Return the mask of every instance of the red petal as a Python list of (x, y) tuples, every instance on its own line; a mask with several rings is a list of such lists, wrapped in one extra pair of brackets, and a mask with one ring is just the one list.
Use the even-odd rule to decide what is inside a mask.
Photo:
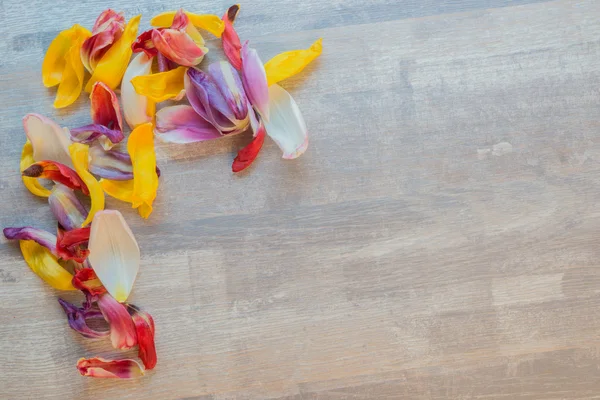
[(117, 130), (122, 131), (123, 127), (120, 109), (117, 96), (112, 89), (102, 82), (97, 82), (93, 85), (90, 97), (91, 103), (91, 107), (90, 111), (93, 122), (96, 124), (102, 125), (112, 130)]
[(245, 147), (239, 151), (237, 156), (234, 160), (232, 166), (232, 172), (238, 172), (242, 171), (251, 165), (256, 158), (262, 147), (265, 139), (266, 131), (264, 125), (261, 121), (257, 132), (253, 140)]
[(108, 360), (98, 357), (88, 359), (82, 358), (78, 360), (77, 367), (81, 375), (86, 376), (102, 378), (118, 378), (127, 379), (136, 378), (144, 375), (144, 370), (137, 361), (129, 359), (115, 360)]
[(63, 184), (72, 189), (80, 189), (84, 194), (89, 195), (89, 191), (85, 183), (81, 179), (76, 172), (66, 165), (53, 161), (39, 161), (30, 166), (22, 172), (23, 176), (49, 179)]
[(73, 286), (78, 289), (87, 292), (92, 295), (100, 295), (106, 293), (106, 290), (98, 278), (95, 272), (92, 268), (84, 268), (75, 272), (72, 282)]
[(111, 342), (114, 348), (119, 349), (129, 349), (137, 344), (137, 338), (136, 329), (131, 317), (124, 305), (115, 300), (110, 294), (106, 293), (99, 297), (98, 301), (98, 305), (104, 317), (110, 325), (111, 337)]
[[(140, 34), (136, 40), (132, 45), (132, 50), (134, 53), (145, 52), (147, 56), (151, 58), (157, 55), (159, 51), (155, 47), (152, 40), (152, 34), (153, 28)], [(155, 28), (161, 30), (164, 28)]]
[(239, 11), (239, 5), (232, 5), (222, 18), (225, 26), (222, 36), (222, 43), (223, 49), (229, 61), (237, 70), (241, 70), (242, 64), (241, 56), (240, 52), (242, 47), (238, 35), (233, 26), (236, 17)]
[(90, 229), (89, 227), (76, 229), (71, 231), (66, 231), (59, 227), (57, 231), (57, 240), (56, 245), (57, 251), (57, 255), (64, 260), (73, 260), (79, 263), (83, 263), (89, 255), (89, 251), (88, 249), (81, 247), (86, 244), (89, 239), (89, 233)]
[(138, 355), (144, 364), (145, 368), (149, 370), (154, 368), (157, 362), (157, 358), (154, 339), (155, 333), (155, 328), (153, 319), (150, 314), (139, 309), (135, 306), (131, 304), (128, 304), (128, 310), (132, 317), (136, 330), (139, 349)]

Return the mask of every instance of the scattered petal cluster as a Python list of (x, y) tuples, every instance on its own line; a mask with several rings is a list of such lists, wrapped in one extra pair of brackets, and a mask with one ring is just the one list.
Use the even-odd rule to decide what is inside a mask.
[[(80, 375), (103, 378), (138, 378), (156, 366), (155, 322), (149, 313), (128, 302), (140, 267), (140, 248), (122, 213), (105, 208), (105, 194), (130, 204), (145, 219), (152, 214), (161, 176), (155, 152), (155, 137), (164, 142), (187, 144), (247, 133), (252, 135), (248, 144), (239, 151), (232, 164), (232, 172), (242, 172), (255, 161), (267, 136), (282, 150), (284, 159), (295, 159), (307, 151), (308, 130), (297, 102), (278, 83), (299, 73), (322, 53), (322, 38), (306, 49), (286, 51), (263, 63), (257, 50), (247, 41), (241, 41), (234, 27), (240, 10), (239, 5), (232, 5), (222, 16), (194, 13), (183, 10), (165, 12), (150, 19), (151, 29), (138, 33), (141, 15), (126, 19), (123, 13), (108, 8), (99, 15), (90, 31), (78, 23), (59, 33), (48, 48), (42, 66), (42, 83), (49, 88), (56, 87), (54, 108), (65, 108), (76, 102), (83, 91), (89, 93), (90, 116), (83, 126), (63, 127), (46, 116), (31, 113), (22, 118), (25, 137), (20, 163), (21, 176), (25, 186), (33, 195), (47, 199), (50, 210), (56, 220), (56, 230), (51, 232), (31, 226), (6, 227), (3, 232), (6, 239), (18, 241), (24, 260), (34, 273), (56, 290), (81, 292), (81, 306), (58, 298), (71, 329), (87, 339), (109, 340), (115, 350), (138, 348), (139, 361), (132, 359), (81, 358), (76, 364)], [(209, 49), (201, 31), (219, 39), (225, 59), (200, 67)]]

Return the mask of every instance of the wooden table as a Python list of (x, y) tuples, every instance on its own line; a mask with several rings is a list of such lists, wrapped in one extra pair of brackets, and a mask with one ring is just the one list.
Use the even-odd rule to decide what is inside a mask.
[[(315, 38), (324, 37), (324, 55), (300, 75), (283, 83), (300, 105), (311, 132), (308, 152), (296, 161), (280, 160), (281, 152), (269, 139), (253, 168), (237, 177), (230, 172), (231, 159), (248, 138), (243, 136), (189, 146), (157, 145), (158, 161), (163, 173), (154, 214), (146, 222), (125, 204), (110, 198), (106, 206), (121, 210), (136, 235), (144, 258), (131, 301), (154, 314), (157, 325), (158, 367), (136, 382), (81, 378), (74, 365), (80, 356), (118, 356), (107, 341), (89, 342), (70, 329), (56, 298), (79, 301), (79, 294), (54, 292), (27, 268), (15, 243), (0, 243), (0, 399), (580, 399), (600, 396), (600, 1), (467, 0), (279, 1), (256, 0), (243, 3), (237, 26), (241, 38), (250, 40), (265, 60), (284, 50), (307, 47)], [(2, 226), (32, 225), (52, 230), (54, 223), (45, 200), (31, 196), (21, 184), (17, 167), (24, 138), (20, 118), (30, 111), (50, 116), (67, 128), (89, 123), (87, 97), (62, 112), (51, 108), (55, 91), (42, 87), (40, 70), (44, 52), (57, 32), (77, 22), (89, 28), (104, 7), (125, 11), (128, 18), (142, 12), (144, 30), (153, 14), (182, 5), (187, 10), (221, 14), (229, 4), (222, 1), (7, 1), (0, 2), (0, 94), (1, 147), (0, 210)], [(215, 40), (207, 63), (222, 56)]]

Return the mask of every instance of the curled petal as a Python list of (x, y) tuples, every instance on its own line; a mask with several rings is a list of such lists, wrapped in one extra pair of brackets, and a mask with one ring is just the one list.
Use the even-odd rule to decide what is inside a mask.
[(56, 236), (51, 233), (41, 229), (30, 227), (12, 227), (8, 228), (4, 228), (3, 231), (5, 237), (10, 240), (31, 240), (48, 249), (53, 255), (57, 255), (56, 240)]
[(96, 146), (90, 148), (90, 163), (89, 168), (90, 172), (103, 178), (115, 180), (129, 180), (133, 179), (133, 169), (130, 156), (126, 153), (120, 152), (115, 150), (105, 151), (100, 147), (94, 147)]
[(233, 26), (236, 17), (240, 8), (238, 3), (229, 8), (222, 18), (224, 25), (224, 30), (221, 37), (223, 49), (229, 61), (237, 70), (241, 70), (242, 66), (242, 62), (240, 53), (241, 49), (241, 45), (240, 40)]
[(63, 108), (73, 103), (78, 97), (82, 89), (84, 73), (84, 68), (80, 58), (80, 50), (83, 43), (91, 34), (88, 30), (75, 23), (71, 28), (61, 32), (53, 41), (47, 51), (42, 66), (42, 75), (44, 86), (49, 87), (59, 85), (54, 104), (54, 108)]
[(85, 247), (89, 239), (90, 229), (89, 227), (76, 229), (68, 231), (64, 231), (60, 226), (57, 233), (56, 247), (58, 256), (64, 260), (73, 260), (79, 263), (83, 263), (87, 258), (90, 252)]
[(274, 57), (265, 64), (265, 69), (269, 86), (295, 75), (302, 71), (306, 66), (319, 56), (322, 52), (322, 37), (312, 44), (309, 49), (284, 52)]
[(238, 172), (242, 171), (251, 165), (256, 158), (261, 149), (264, 142), (265, 137), (266, 133), (263, 123), (261, 121), (257, 132), (252, 141), (248, 145), (238, 152), (238, 154), (234, 160), (232, 167), (232, 172)]
[(180, 65), (190, 67), (199, 64), (202, 60), (208, 49), (201, 44), (198, 44), (186, 31), (182, 31), (175, 29), (164, 29), (162, 30), (154, 29), (152, 33), (152, 40), (157, 50), (170, 60)]
[(187, 67), (179, 67), (169, 71), (153, 74), (136, 76), (130, 81), (138, 95), (147, 97), (151, 101), (158, 103), (166, 100), (173, 99), (180, 100), (184, 92), (184, 76), (187, 70)]
[(131, 231), (120, 212), (113, 210), (105, 210), (97, 213), (92, 224), (88, 246), (90, 253), (88, 258), (99, 279), (110, 294), (118, 301), (125, 301), (129, 295), (139, 269), (140, 257), (139, 247)]
[[(205, 14), (195, 14), (186, 11), (185, 13), (189, 19), (190, 23), (196, 27), (205, 30), (209, 32), (218, 38), (220, 38), (224, 29), (224, 23), (217, 15)], [(152, 18), (150, 25), (157, 27), (170, 27), (173, 23), (174, 18), (177, 12), (175, 11), (169, 11), (160, 14)]]
[(101, 179), (100, 182), (101, 185), (106, 194), (112, 197), (125, 202), (131, 203), (132, 201), (134, 184), (133, 180), (125, 180), (119, 181), (108, 179)]
[[(155, 101), (137, 93), (131, 81), (135, 78), (141, 76), (145, 76), (151, 74), (152, 64), (152, 58), (145, 54), (138, 54), (130, 63), (124, 75), (121, 85), (121, 97), (125, 119), (130, 128), (133, 129), (137, 126), (152, 121), (155, 113)], [(183, 76), (180, 82), (183, 88)]]
[(105, 337), (110, 334), (110, 330), (100, 331), (90, 328), (87, 324), (87, 318), (99, 317), (87, 310), (77, 307), (70, 303), (60, 298), (58, 300), (66, 315), (67, 315), (69, 326), (74, 330), (81, 334), (84, 337), (93, 339)]
[(114, 42), (118, 40), (121, 36), (125, 27), (125, 20), (122, 13), (118, 13), (111, 9), (107, 9), (100, 14), (95, 23), (92, 32), (92, 36), (84, 41), (81, 50), (81, 59), (87, 70), (92, 74), (98, 62)]
[(111, 88), (102, 82), (96, 82), (92, 87), (90, 96), (91, 104), (90, 113), (94, 126), (102, 126), (108, 128), (99, 132), (93, 128), (95, 135), (88, 137), (86, 142), (92, 141), (91, 137), (98, 138), (100, 143), (105, 150), (109, 150), (115, 144), (123, 140), (124, 136), (122, 132), (123, 127), (120, 109), (117, 96)]
[(138, 355), (147, 370), (153, 369), (156, 366), (157, 360), (154, 337), (155, 335), (155, 328), (153, 319), (150, 314), (141, 310), (132, 304), (127, 304), (128, 310), (131, 315), (136, 331), (139, 349)]
[(144, 375), (144, 370), (140, 364), (137, 361), (129, 359), (117, 360), (108, 360), (98, 357), (88, 359), (82, 358), (77, 362), (77, 367), (81, 375), (99, 378), (112, 378), (131, 379), (140, 377)]
[(211, 77), (221, 92), (228, 106), (233, 112), (234, 116), (239, 120), (243, 120), (247, 118), (248, 110), (248, 99), (246, 95), (242, 81), (238, 74), (230, 64), (224, 61), (209, 65), (208, 70)]
[(156, 115), (156, 123), (155, 132), (158, 138), (163, 142), (178, 143), (190, 143), (214, 139), (222, 137), (220, 133), (214, 126), (198, 115), (192, 107), (187, 105), (180, 105), (162, 108)]
[(269, 120), (269, 94), (265, 70), (262, 62), (256, 50), (249, 47), (246, 41), (242, 48), (241, 54), (242, 62), (242, 82), (249, 101), (256, 109), (263, 119)]
[(71, 158), (69, 154), (69, 146), (71, 143), (69, 131), (62, 128), (50, 119), (38, 114), (27, 114), (23, 119), (24, 132), (31, 143), (33, 150), (33, 157), (34, 161), (49, 160), (58, 162), (68, 166), (72, 166)]
[(156, 157), (154, 149), (152, 124), (148, 123), (139, 126), (131, 132), (127, 145), (127, 148), (133, 164), (134, 184), (132, 200), (132, 207), (137, 208), (140, 215), (144, 218), (148, 218), (152, 211), (152, 204), (156, 196), (158, 185), (158, 176), (156, 172)]
[(71, 283), (73, 276), (58, 263), (56, 256), (52, 254), (50, 250), (31, 240), (21, 240), (19, 243), (24, 259), (32, 270), (41, 278), (56, 289), (63, 290), (75, 290)]
[(299, 157), (306, 149), (308, 145), (308, 132), (302, 115), (296, 103), (290, 94), (278, 85), (273, 85), (269, 87), (270, 108), (270, 120), (265, 122), (266, 133), (273, 139), (283, 152), (283, 159), (293, 159)]
[(152, 40), (152, 35), (153, 29), (145, 31), (139, 35), (132, 45), (132, 49), (133, 53), (139, 53), (143, 52), (151, 59), (159, 54), (159, 53), (154, 44)]
[[(29, 191), (33, 194), (42, 197), (47, 197), (51, 195), (51, 191), (47, 189), (39, 183), (37, 179), (28, 177), (22, 175), (22, 179), (24, 184)], [(23, 147), (20, 164), (20, 168), (21, 172), (31, 165), (34, 161), (33, 154), (33, 148), (30, 141), (28, 139)]]
[(89, 195), (89, 191), (86, 185), (77, 174), (75, 171), (63, 164), (51, 161), (40, 161), (33, 164), (23, 171), (22, 175), (33, 178), (42, 178), (52, 180), (62, 184), (72, 189), (81, 190), (84, 194)]
[(117, 349), (129, 349), (137, 344), (137, 337), (134, 323), (125, 306), (113, 298), (108, 292), (98, 297), (98, 305), (102, 314), (110, 326), (110, 334), (112, 346)]
[(89, 166), (89, 149), (87, 145), (75, 143), (68, 148), (71, 154), (73, 164), (77, 173), (89, 190), (91, 201), (91, 208), (86, 219), (82, 224), (83, 227), (90, 223), (97, 212), (104, 209), (104, 193), (99, 183), (94, 176), (90, 174), (88, 170)]
[(84, 268), (77, 271), (74, 276), (72, 282), (73, 286), (78, 289), (86, 292), (93, 296), (100, 295), (106, 293), (106, 290), (97, 276), (95, 272), (92, 268)]
[(110, 129), (103, 125), (91, 124), (71, 130), (72, 141), (85, 144), (91, 144), (97, 139), (105, 149), (108, 150), (112, 147), (114, 143), (118, 143), (124, 139), (124, 135), (122, 131), (117, 129)]
[(56, 184), (52, 190), (48, 200), (52, 212), (62, 227), (67, 230), (75, 229), (80, 227), (86, 218), (88, 212), (75, 195), (73, 191), (67, 187), (61, 184)]
[(91, 91), (93, 85), (98, 81), (103, 82), (110, 88), (114, 90), (121, 82), (129, 62), (132, 53), (131, 44), (136, 40), (141, 14), (129, 20), (122, 35), (110, 48), (104, 55), (98, 63), (91, 77), (86, 86), (86, 91)]

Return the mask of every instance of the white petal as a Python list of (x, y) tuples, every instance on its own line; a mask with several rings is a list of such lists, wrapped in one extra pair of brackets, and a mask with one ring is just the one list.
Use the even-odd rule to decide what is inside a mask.
[(120, 212), (115, 210), (104, 210), (96, 213), (92, 222), (89, 244), (90, 253), (88, 258), (99, 279), (110, 294), (119, 302), (125, 301), (131, 292), (139, 268), (140, 258), (140, 253), (138, 245), (131, 231)]
[(138, 95), (130, 81), (137, 76), (151, 74), (152, 62), (153, 58), (149, 58), (146, 54), (142, 52), (133, 59), (127, 68), (121, 84), (121, 97), (125, 119), (132, 130), (137, 126), (152, 121), (152, 116), (147, 115), (148, 101), (147, 96)]
[(305, 122), (299, 109), (296, 103), (292, 97), (288, 92), (278, 85), (274, 84), (269, 87), (269, 121), (264, 121), (267, 133), (276, 143), (283, 152), (283, 159), (293, 159), (299, 157), (306, 149), (308, 145), (308, 134)]
[(73, 167), (70, 155), (68, 148), (71, 143), (70, 134), (68, 128), (62, 128), (50, 119), (38, 114), (27, 114), (23, 119), (23, 124), (26, 136), (32, 144), (34, 161), (40, 161), (47, 160), (54, 161)]

